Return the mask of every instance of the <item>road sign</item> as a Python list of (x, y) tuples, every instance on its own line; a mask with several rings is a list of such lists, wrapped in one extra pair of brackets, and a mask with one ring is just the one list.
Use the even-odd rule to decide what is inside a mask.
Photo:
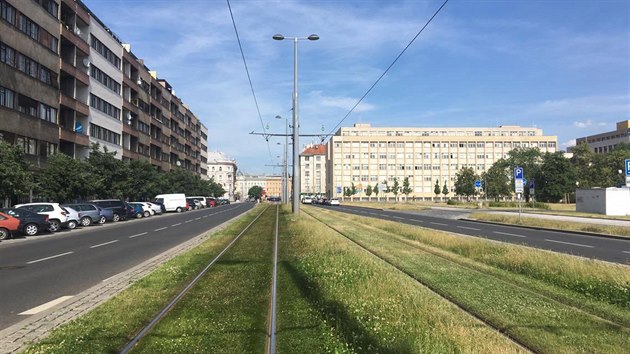
[(518, 166), (514, 169), (514, 175), (515, 179), (523, 179), (524, 177), (524, 171), (522, 167)]
[(474, 184), (476, 188), (481, 188), (482, 185), (480, 180), (476, 180)]
[(532, 189), (535, 187), (534, 181), (532, 179), (529, 183), (529, 188)]
[(630, 176), (630, 159), (626, 159), (625, 162), (625, 175), (626, 177)]
[(518, 166), (514, 169), (514, 176), (515, 190), (516, 194), (523, 193), (523, 188), (526, 182), (525, 183), (524, 174), (524, 170), (522, 167)]
[(518, 195), (518, 193), (523, 193), (523, 179), (515, 179), (515, 191)]
[(342, 193), (342, 188), (341, 186), (337, 186), (336, 189), (338, 194)]

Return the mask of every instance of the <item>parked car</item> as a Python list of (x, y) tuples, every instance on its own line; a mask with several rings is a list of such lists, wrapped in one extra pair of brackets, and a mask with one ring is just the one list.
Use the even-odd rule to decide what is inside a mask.
[(155, 215), (155, 212), (148, 203), (142, 202), (133, 202), (129, 204), (139, 204), (142, 208), (142, 215), (143, 217), (147, 217)]
[(199, 200), (192, 198), (186, 198), (186, 200), (188, 204), (188, 210), (192, 210), (201, 209), (201, 204)]
[(100, 214), (99, 223), (99, 224), (103, 224), (108, 221), (113, 221), (114, 215), (113, 210), (109, 209), (106, 209), (99, 206), (97, 206), (98, 209)]
[(23, 209), (40, 214), (48, 215), (49, 219), (49, 230), (53, 232), (57, 232), (63, 227), (68, 227), (69, 215), (67, 211), (63, 210), (59, 203), (30, 203), (26, 204), (19, 204), (14, 206), (15, 208), (19, 208)]
[(205, 208), (208, 207), (208, 203), (207, 202), (206, 197), (196, 196), (191, 196), (193, 197), (188, 197), (186, 198), (187, 200), (191, 198), (199, 201), (201, 205), (201, 208)]
[(8, 239), (12, 237), (12, 233), (19, 230), (20, 220), (5, 213), (0, 212), (0, 240)]
[(43, 230), (48, 230), (50, 225), (48, 221), (48, 215), (43, 215), (32, 212), (25, 209), (11, 208), (0, 209), (0, 211), (20, 220), (20, 224), (19, 229), (22, 233), (28, 236), (33, 236), (37, 234)]
[(104, 223), (101, 220), (101, 210), (97, 205), (90, 203), (80, 203), (78, 204), (63, 204), (62, 207), (71, 208), (79, 212), (80, 216), (79, 223), (85, 227), (89, 226), (93, 223)]
[(67, 228), (71, 230), (76, 228), (79, 224), (81, 217), (80, 213), (74, 209), (73, 209), (69, 207), (62, 206), (60, 207), (68, 213), (68, 224)]
[(156, 203), (146, 202), (143, 203), (147, 205), (151, 208), (152, 212), (153, 210), (153, 215), (160, 215), (164, 212), (161, 205), (160, 205)]
[(185, 194), (181, 193), (177, 193), (175, 194), (163, 194), (157, 195), (154, 199), (155, 202), (164, 205), (166, 211), (172, 211), (179, 212), (186, 211), (188, 208)]
[(100, 207), (105, 209), (109, 209), (113, 211), (113, 222), (117, 222), (121, 220), (127, 220), (127, 216), (126, 207), (123, 201), (118, 199), (108, 199), (106, 200), (91, 200), (90, 202)]
[(302, 203), (305, 204), (312, 204), (313, 202), (311, 197), (310, 196), (306, 196), (302, 198)]
[(328, 205), (335, 206), (339, 206), (340, 204), (339, 199), (337, 198), (333, 198), (329, 200)]
[(212, 197), (206, 197), (206, 203), (208, 207), (213, 207), (217, 206), (217, 202), (216, 198)]
[(144, 215), (145, 210), (144, 209), (142, 205), (138, 203), (134, 203), (126, 202), (126, 204), (128, 207), (127, 212), (127, 216), (130, 218), (142, 218)]

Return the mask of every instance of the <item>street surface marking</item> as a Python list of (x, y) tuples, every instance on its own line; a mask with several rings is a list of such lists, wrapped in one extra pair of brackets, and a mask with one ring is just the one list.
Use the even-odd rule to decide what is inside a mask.
[(457, 226), (457, 228), (466, 229), (471, 230), (480, 231), (480, 229), (471, 227), (461, 226)]
[(438, 225), (443, 226), (448, 226), (447, 224), (434, 222), (430, 222), (430, 224)]
[(200, 220), (202, 218), (198, 217), (196, 218), (194, 219), (196, 220)]
[(173, 227), (178, 226), (183, 224), (181, 223), (177, 223), (170, 226)]
[(527, 236), (515, 234), (502, 232), (494, 231), (493, 232), (493, 233), (503, 235), (518, 237), (526, 238)]
[(400, 220), (405, 219), (403, 217), (395, 216), (392, 217), (396, 219), (402, 219)]
[(626, 253), (630, 254), (630, 251), (623, 251), (621, 252)]
[(424, 222), (424, 221), (416, 219), (409, 219), (412, 221), (420, 223)]
[(594, 246), (581, 244), (567, 242), (559, 241), (555, 240), (545, 239), (545, 241), (558, 243), (572, 245), (581, 247), (594, 248)]
[(74, 296), (63, 296), (51, 301), (23, 312), (18, 314), (19, 315), (32, 315), (37, 314), (53, 307), (73, 297)]
[(114, 240), (112, 241), (111, 241), (100, 244), (92, 246), (90, 246), (91, 250), (93, 248), (95, 248), (107, 245), (118, 242), (120, 240)]
[(185, 223), (189, 223), (193, 221), (194, 220), (189, 220), (185, 221)]
[(153, 230), (155, 231), (159, 231), (167, 229), (167, 227), (162, 227), (164, 228), (160, 228)]
[(147, 232), (143, 232), (143, 233), (136, 234), (128, 237), (131, 238), (129, 239), (141, 236), (147, 234)]
[(27, 262), (27, 264), (31, 264), (47, 260), (55, 258), (60, 257), (74, 253), (75, 252), (72, 251), (68, 252), (52, 256), (40, 259)]

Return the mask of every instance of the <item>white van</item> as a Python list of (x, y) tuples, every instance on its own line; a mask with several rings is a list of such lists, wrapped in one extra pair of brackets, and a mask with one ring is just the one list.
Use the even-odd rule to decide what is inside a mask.
[(181, 193), (182, 194), (161, 194), (156, 196), (153, 201), (156, 203), (164, 205), (165, 210), (168, 211), (182, 212), (187, 210), (187, 203), (185, 194)]

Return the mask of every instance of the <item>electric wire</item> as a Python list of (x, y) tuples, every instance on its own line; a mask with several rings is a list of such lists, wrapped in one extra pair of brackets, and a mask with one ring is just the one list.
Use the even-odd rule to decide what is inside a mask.
[(435, 12), (431, 17), (417, 33), (412, 39), (393, 61), (364, 94), (349, 111), (331, 131), (328, 136), (332, 137), (335, 132), (345, 120), (381, 80), (399, 59), (414, 42), (424, 30), (432, 21), (447, 3), (450, 0), (445, 0), (439, 8)]
[[(265, 127), (259, 107), (259, 106), (251, 78), (246, 61), (244, 53), (242, 46), (233, 14), (229, 0), (226, 0), (237, 40), (244, 65), (251, 90), (256, 108), (263, 132), (265, 131)], [(270, 160), (272, 160), (272, 155), (269, 143), (269, 136), (264, 136), (266, 141)]]

